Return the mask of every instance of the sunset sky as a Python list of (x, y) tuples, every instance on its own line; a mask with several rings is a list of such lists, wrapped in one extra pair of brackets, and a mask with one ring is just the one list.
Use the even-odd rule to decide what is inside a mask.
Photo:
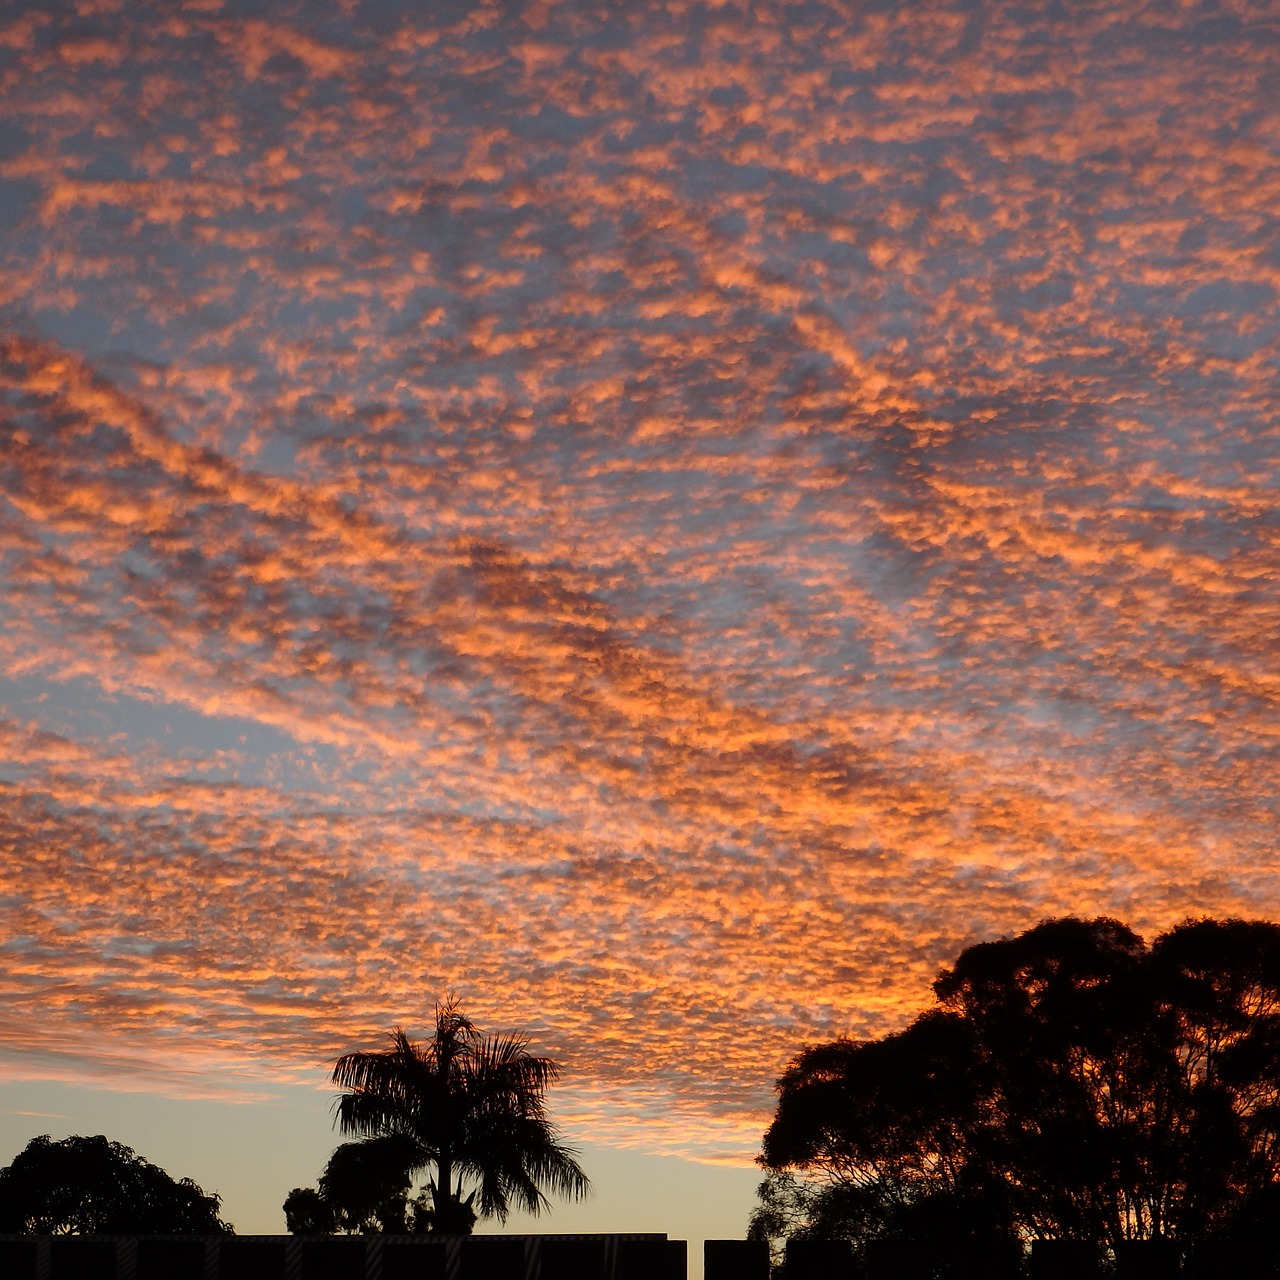
[[(722, 1206), (715, 1234), (742, 1233), (776, 1074), (803, 1042), (900, 1027), (959, 948), (1060, 913), (1114, 914), (1149, 934), (1192, 914), (1275, 916), (1280, 612), (1280, 13), (1273, 0), (662, 2), (85, 0), (0, 10), (0, 1164), (36, 1133), (104, 1132), (221, 1191), (239, 1230), (282, 1230), (279, 1203), (332, 1149), (326, 1064), (400, 1023), (420, 1032), (450, 987), (483, 1027), (525, 1029), (566, 1068), (552, 1106), (608, 1205), (693, 1181)], [(631, 1226), (599, 1209), (547, 1221)]]

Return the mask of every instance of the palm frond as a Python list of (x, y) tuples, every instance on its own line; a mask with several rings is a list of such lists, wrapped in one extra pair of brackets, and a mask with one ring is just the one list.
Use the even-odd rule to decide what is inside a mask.
[[(589, 1189), (589, 1181), (577, 1162), (575, 1149), (563, 1145), (547, 1114), (543, 1093), (561, 1074), (554, 1060), (529, 1053), (529, 1037), (518, 1033), (484, 1037), (460, 1010), (457, 996), (450, 992), (435, 1008), (435, 1035), (427, 1043), (416, 1043), (397, 1025), (389, 1035), (390, 1047), (381, 1051), (349, 1053), (336, 1061), (331, 1079), (345, 1091), (335, 1102), (335, 1120), (342, 1133), (361, 1137), (394, 1136), (414, 1145), (416, 1169), (447, 1163), (461, 1185), (471, 1180), (480, 1213), (504, 1221), (513, 1205), (536, 1215), (549, 1205), (547, 1192), (579, 1200)], [(453, 1178), (442, 1184), (446, 1197), (453, 1199)], [(429, 1180), (435, 1195), (438, 1180)]]

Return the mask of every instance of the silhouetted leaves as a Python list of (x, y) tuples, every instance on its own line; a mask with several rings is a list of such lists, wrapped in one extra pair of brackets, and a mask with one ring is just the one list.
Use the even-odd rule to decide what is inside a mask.
[(417, 1148), (411, 1141), (399, 1136), (369, 1138), (360, 1142), (342, 1144), (333, 1152), (319, 1181), (318, 1195), (331, 1212), (335, 1228), (351, 1233), (375, 1231), (403, 1233), (408, 1230), (408, 1197), (412, 1183), (411, 1172), (417, 1160)]
[(330, 1235), (337, 1229), (337, 1216), (333, 1207), (316, 1188), (294, 1188), (287, 1196), (282, 1206), (285, 1214), (286, 1228), (291, 1234), (310, 1235)]
[(1189, 922), (1159, 937), (1151, 947), (1118, 920), (1052, 919), (1016, 937), (970, 947), (934, 983), (939, 1004), (898, 1034), (867, 1042), (844, 1040), (803, 1050), (779, 1081), (779, 1106), (759, 1157), (772, 1174), (763, 1185), (753, 1231), (845, 1235), (861, 1241), (895, 1235), (922, 1239), (1014, 1231), (1033, 1238), (1071, 1237), (1111, 1248), (1123, 1240), (1168, 1237), (1190, 1248), (1208, 1239), (1253, 1233), (1280, 1196), (1280, 926), (1238, 920)]
[(100, 1136), (72, 1136), (56, 1142), (47, 1136), (34, 1137), (10, 1165), (0, 1171), (0, 1233), (103, 1234), (204, 1234), (229, 1232), (233, 1229), (219, 1218), (220, 1197), (203, 1192), (190, 1178), (177, 1180), (127, 1147)]
[(479, 1214), (505, 1220), (513, 1204), (535, 1215), (548, 1205), (547, 1192), (580, 1198), (590, 1186), (571, 1149), (561, 1143), (546, 1111), (543, 1094), (560, 1073), (554, 1061), (528, 1053), (528, 1038), (521, 1035), (482, 1036), (451, 997), (436, 1008), (436, 1035), (427, 1043), (415, 1043), (399, 1028), (393, 1029), (389, 1050), (348, 1054), (336, 1063), (332, 1080), (346, 1090), (335, 1106), (340, 1131), (365, 1140), (350, 1146), (357, 1150), (377, 1142), (394, 1151), (406, 1176), (430, 1169), (429, 1207), (424, 1200), (415, 1207), (415, 1226), (439, 1232), (469, 1233)]

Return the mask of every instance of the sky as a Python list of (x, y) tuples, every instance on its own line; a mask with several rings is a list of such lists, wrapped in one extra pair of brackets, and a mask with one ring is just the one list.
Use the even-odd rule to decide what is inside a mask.
[(647, 1229), (741, 1235), (778, 1072), (804, 1043), (894, 1031), (930, 1001), (929, 982), (964, 946), (1067, 913), (1116, 915), (1149, 936), (1192, 915), (1278, 915), (1280, 315), (1280, 14), (1271, 0), (698, 2), (86, 0), (5, 7), (0, 30), (0, 1162), (36, 1133), (103, 1132), (220, 1191), (238, 1229), (281, 1230), (283, 1194), (316, 1176), (331, 1146), (329, 1064), (401, 1024), (418, 1034), (449, 989), (484, 1029), (523, 1029), (565, 1068), (551, 1107), (599, 1187), (596, 1201), (545, 1222)]

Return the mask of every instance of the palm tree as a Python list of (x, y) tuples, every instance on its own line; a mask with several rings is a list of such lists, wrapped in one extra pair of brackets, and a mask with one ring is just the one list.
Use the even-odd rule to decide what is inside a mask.
[[(562, 1144), (546, 1112), (542, 1094), (561, 1074), (555, 1061), (528, 1053), (529, 1037), (519, 1034), (484, 1037), (459, 1010), (453, 993), (435, 1007), (435, 1036), (427, 1043), (416, 1043), (398, 1026), (390, 1034), (390, 1049), (352, 1053), (338, 1059), (331, 1080), (346, 1091), (335, 1103), (336, 1122), (343, 1134), (369, 1139), (397, 1137), (412, 1143), (411, 1172), (434, 1168), (430, 1182), (432, 1231), (468, 1233), (478, 1214), (505, 1222), (512, 1205), (536, 1215), (549, 1205), (546, 1191), (580, 1200), (589, 1189), (589, 1181), (575, 1160), (576, 1150)], [(475, 1184), (463, 1200), (466, 1183)]]

